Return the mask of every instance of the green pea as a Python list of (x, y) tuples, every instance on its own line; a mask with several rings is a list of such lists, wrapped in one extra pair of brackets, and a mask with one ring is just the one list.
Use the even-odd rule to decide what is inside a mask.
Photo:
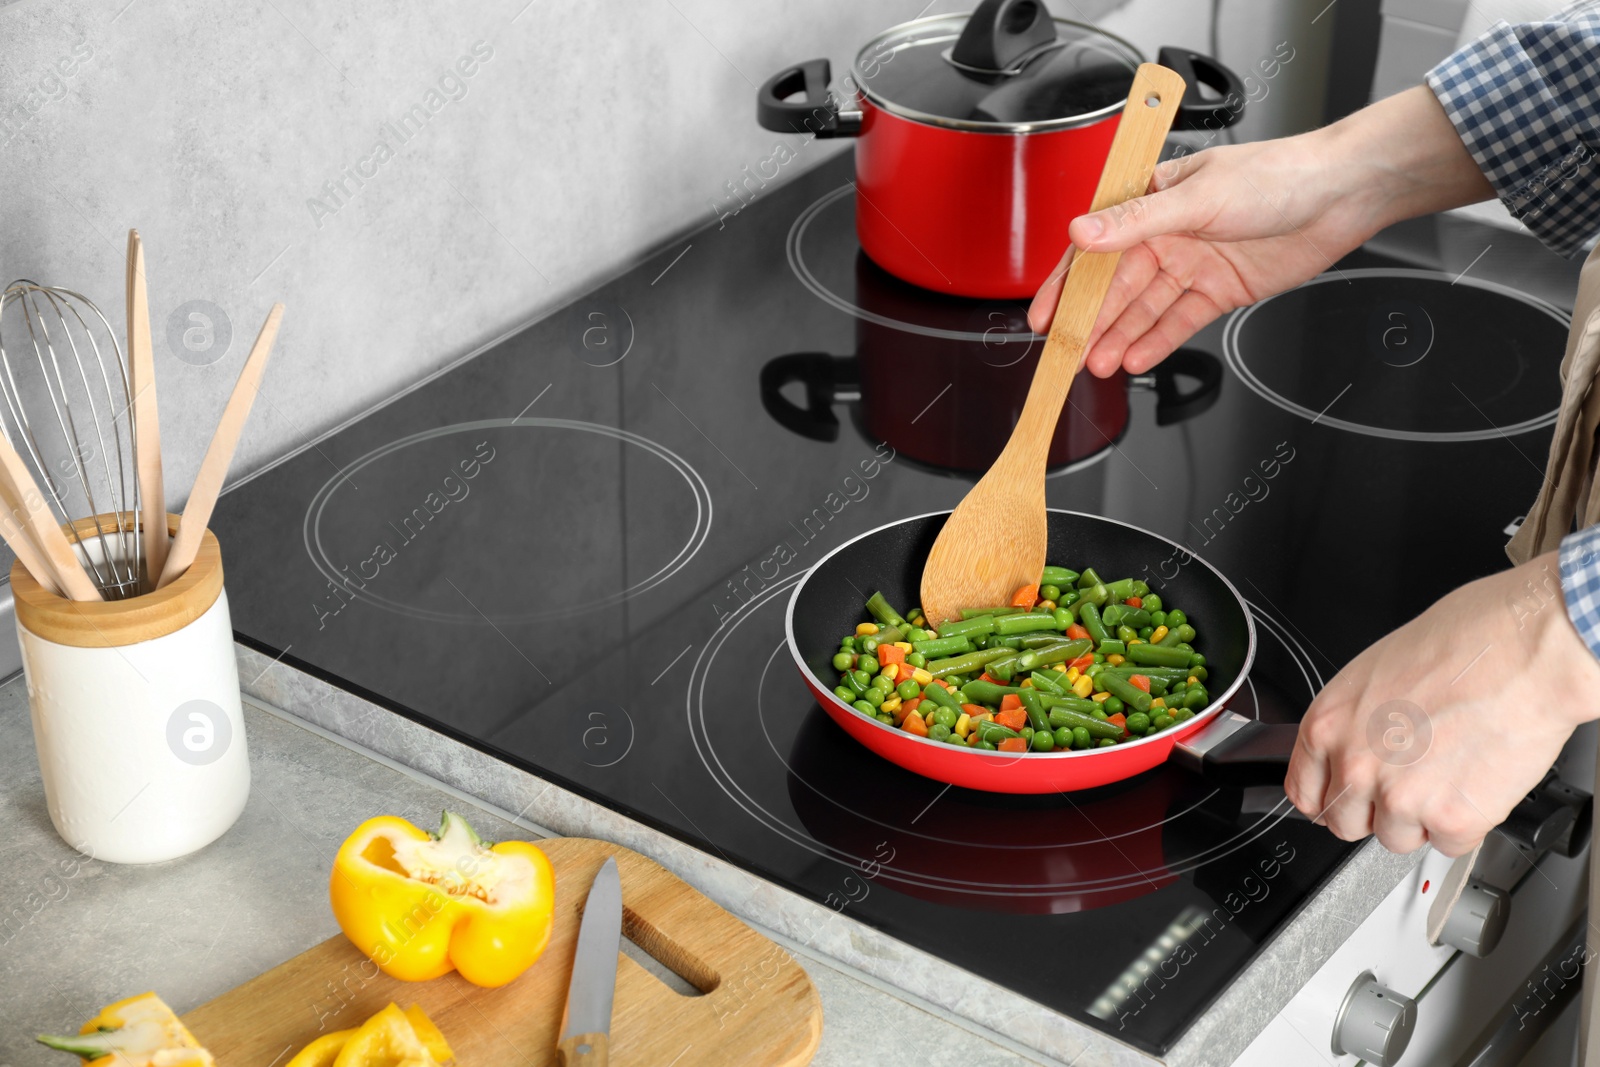
[(1074, 731), (1070, 728), (1064, 726), (1054, 729), (1053, 734), (1056, 747), (1064, 749), (1074, 746), (1075, 740)]
[(862, 695), (862, 699), (868, 703), (875, 709), (884, 703), (886, 698), (885, 691), (874, 686), (868, 688)]
[(1107, 738), (1099, 740), (1098, 747), (1102, 748), (1115, 747), (1119, 742), (1113, 739)]
[(1124, 702), (1118, 697), (1112, 696), (1102, 703), (1102, 707), (1107, 716), (1118, 714), (1124, 712)]
[(927, 660), (924, 654), (916, 652), (912, 652), (906, 656), (906, 662), (913, 667), (922, 668), (926, 666)]
[(1039, 597), (1044, 600), (1057, 601), (1061, 594), (1060, 588), (1055, 585), (1044, 585), (1039, 590)]
[(1148, 731), (1150, 724), (1150, 717), (1145, 713), (1137, 711), (1127, 717), (1125, 725), (1128, 732), (1137, 735), (1141, 735)]
[(1167, 611), (1166, 625), (1174, 629), (1186, 623), (1188, 618), (1182, 610), (1172, 609)]
[(1183, 707), (1192, 711), (1203, 709), (1209, 702), (1209, 695), (1203, 685), (1195, 685), (1188, 688), (1185, 692), (1183, 700)]
[(870, 672), (858, 668), (854, 673), (854, 678), (861, 688), (865, 688), (870, 686), (872, 682), (873, 676)]
[(1109, 718), (1109, 714), (1104, 708), (1103, 702), (1093, 710), (1090, 714), (1094, 717), (1101, 720), (1105, 720)]
[(1153, 626), (1140, 627), (1138, 631), (1138, 635), (1141, 640), (1148, 641), (1155, 630)]
[(996, 745), (988, 741), (980, 739), (978, 745), (980, 749), (992, 751), (996, 750)]
[(1190, 676), (1195, 678), (1202, 683), (1208, 679), (1208, 671), (1204, 666), (1190, 668)]
[(895, 687), (895, 691), (902, 700), (911, 700), (917, 698), (921, 692), (921, 687), (913, 680), (908, 679), (901, 682)]
[(1159, 713), (1151, 719), (1152, 732), (1158, 732), (1166, 729), (1172, 725), (1174, 720), (1168, 715), (1164, 713)]
[(951, 733), (950, 727), (936, 722), (933, 726), (929, 727), (928, 736), (932, 739), (938, 741), (942, 741), (950, 737)]
[(856, 641), (854, 637), (847, 637), (842, 640), (840, 645), (841, 651), (848, 652), (854, 652), (856, 649)]
[(885, 675), (880, 673), (872, 678), (869, 688), (881, 690), (885, 697), (895, 689), (895, 682), (890, 678)]
[(835, 670), (843, 672), (852, 669), (856, 658), (852, 653), (841, 651), (833, 657), (832, 664)]
[(1033, 750), (1037, 752), (1051, 752), (1055, 747), (1055, 740), (1052, 732), (1047, 730), (1040, 730), (1033, 733), (1030, 743)]
[(1202, 654), (1196, 653), (1191, 656), (1191, 668), (1203, 668), (1206, 664), (1206, 659)]
[(879, 721), (888, 725), (894, 725), (894, 722), (892, 714), (880, 712), (876, 715)]
[(859, 711), (866, 715), (876, 717), (877, 713), (876, 706), (865, 699), (861, 699), (854, 702), (852, 706), (855, 710)]
[(1064, 606), (1058, 606), (1052, 613), (1055, 622), (1056, 628), (1063, 631), (1076, 623), (1076, 616), (1071, 608)]
[(946, 676), (943, 680), (950, 686), (955, 689), (959, 689), (972, 679), (966, 674), (953, 674)]
[(1118, 639), (1126, 643), (1136, 639), (1140, 636), (1137, 631), (1131, 627), (1126, 625), (1119, 625), (1116, 631)]
[(1167, 625), (1167, 616), (1166, 611), (1156, 610), (1151, 612), (1152, 623), (1153, 627), (1159, 627)]
[(1194, 717), (1194, 712), (1186, 708), (1180, 708), (1173, 711), (1171, 717), (1175, 723), (1182, 723)]
[(953, 729), (959, 719), (958, 713), (952, 709), (940, 706), (936, 709), (933, 717), (935, 722)]
[(1020, 729), (1019, 733), (1024, 740), (1031, 740), (1034, 734), (1034, 731), (1031, 726), (1024, 726)]
[(1159, 595), (1152, 593), (1142, 594), (1142, 605), (1144, 609), (1154, 613), (1163, 609), (1164, 604)]
[(1087, 749), (1093, 746), (1094, 740), (1086, 728), (1082, 727), (1076, 727), (1071, 730), (1073, 748), (1081, 750)]
[(1142, 598), (1144, 598), (1150, 594), (1150, 587), (1143, 579), (1133, 579), (1132, 584), (1132, 595)]

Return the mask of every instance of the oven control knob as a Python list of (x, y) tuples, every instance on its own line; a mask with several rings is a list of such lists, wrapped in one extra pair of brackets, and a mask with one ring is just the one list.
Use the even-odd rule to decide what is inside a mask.
[(1457, 949), (1473, 957), (1482, 958), (1494, 950), (1506, 930), (1510, 913), (1509, 895), (1502, 889), (1474, 880), (1467, 885), (1455, 906), (1450, 912), (1439, 939), (1440, 943)]
[(1411, 1038), (1416, 1023), (1416, 1002), (1377, 983), (1371, 972), (1365, 972), (1355, 982), (1346, 995), (1335, 1022), (1332, 1047), (1336, 1055), (1354, 1055), (1374, 1067), (1391, 1067), (1399, 1061)]

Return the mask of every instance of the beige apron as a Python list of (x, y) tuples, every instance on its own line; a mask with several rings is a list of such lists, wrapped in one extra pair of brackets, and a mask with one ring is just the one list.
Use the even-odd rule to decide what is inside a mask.
[[(1600, 492), (1596, 492), (1595, 469), (1600, 456), (1600, 390), (1595, 387), (1600, 370), (1600, 245), (1585, 262), (1580, 279), (1566, 351), (1561, 367), (1563, 396), (1548, 461), (1545, 479), (1532, 510), (1506, 548), (1511, 560), (1519, 564), (1557, 547), (1561, 539), (1576, 526), (1582, 528), (1600, 523)], [(1594, 1023), (1596, 1006), (1600, 999), (1600, 983), (1591, 974), (1585, 979), (1580, 1062), (1585, 1067), (1600, 1067), (1600, 1023)], [(1588, 914), (1600, 917), (1600, 870), (1594, 859), (1600, 850), (1592, 847)], [(1600, 951), (1600, 930), (1590, 921), (1588, 939), (1589, 959)]]

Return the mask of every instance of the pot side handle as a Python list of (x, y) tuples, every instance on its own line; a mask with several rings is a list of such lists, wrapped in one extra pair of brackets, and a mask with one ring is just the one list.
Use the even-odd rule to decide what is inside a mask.
[[(819, 58), (796, 64), (781, 70), (766, 81), (757, 92), (757, 124), (768, 130), (784, 133), (811, 134), (818, 138), (848, 137), (858, 134), (861, 124), (860, 112), (842, 110), (827, 89), (831, 78), (831, 64), (827, 58)], [(799, 99), (789, 100), (796, 94), (801, 94)]]
[[(831, 442), (838, 439), (840, 423), (832, 408), (836, 403), (850, 398), (851, 392), (859, 397), (859, 380), (855, 357), (835, 357), (825, 353), (794, 353), (774, 358), (762, 367), (759, 378), (760, 393), (763, 407), (776, 422), (797, 435), (818, 441)], [(803, 408), (782, 394), (782, 389), (793, 382), (804, 385), (806, 401)]]
[[(1188, 85), (1172, 129), (1191, 131), (1204, 130), (1215, 131), (1234, 125), (1243, 115), (1246, 102), (1246, 88), (1237, 74), (1216, 59), (1198, 52), (1175, 46), (1164, 46), (1158, 52), (1158, 63), (1178, 73)], [(1199, 85), (1205, 85), (1221, 95), (1221, 100), (1205, 100), (1200, 93)]]
[[(1130, 378), (1131, 384), (1152, 390), (1157, 394), (1156, 421), (1158, 426), (1172, 425), (1198, 416), (1211, 408), (1220, 395), (1224, 376), (1221, 361), (1206, 351), (1180, 347), (1149, 373)], [(1193, 378), (1198, 383), (1186, 389), (1180, 382), (1180, 378)]]

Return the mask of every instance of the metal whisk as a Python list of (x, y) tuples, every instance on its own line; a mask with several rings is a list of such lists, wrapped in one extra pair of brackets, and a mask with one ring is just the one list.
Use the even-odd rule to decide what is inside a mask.
[[(118, 517), (117, 530), (86, 534), (74, 527), (69, 534), (89, 575), (107, 600), (130, 597), (140, 593), (142, 560), (136, 444), (132, 428), (132, 395), (124, 353), (108, 321), (90, 299), (70, 290), (18, 279), (0, 295), (0, 432), (34, 467), (41, 492), (62, 522), (109, 513)], [(99, 540), (96, 552), (87, 543)]]

